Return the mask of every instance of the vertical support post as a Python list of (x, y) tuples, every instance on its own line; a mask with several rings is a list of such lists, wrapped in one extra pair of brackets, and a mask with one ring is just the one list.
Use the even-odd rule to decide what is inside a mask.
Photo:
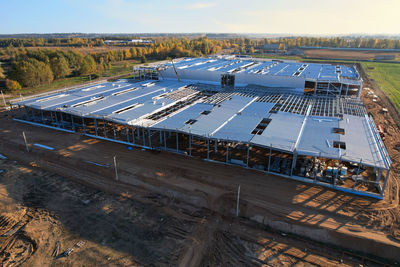
[(117, 139), (116, 136), (115, 124), (113, 120), (112, 124), (113, 126), (113, 134), (115, 141)]
[(131, 128), (132, 136), (132, 143), (135, 144), (135, 134), (133, 128)]
[(358, 165), (357, 173), (356, 174), (356, 178), (353, 186), (353, 190), (354, 190), (357, 182), (360, 168), (362, 161), (362, 159), (360, 159), (360, 161)]
[(250, 149), (250, 145), (248, 142), (247, 147), (247, 151), (246, 162), (246, 166), (248, 169), (249, 163), (249, 157)]
[(106, 124), (104, 118), (103, 121), (104, 133), (104, 137), (107, 138), (106, 129)]
[(298, 151), (294, 150), (292, 163), (290, 175), (291, 177), (293, 174), (293, 169), (295, 168), (297, 160), (297, 152)]
[(269, 156), (268, 163), (268, 172), (270, 172), (271, 159), (272, 149), (272, 143), (270, 146)]
[(145, 146), (145, 129), (143, 128), (143, 124), (142, 126), (142, 134), (143, 142), (143, 146)]
[(22, 133), (24, 140), (27, 152), (30, 152), (29, 149), (26, 137), (24, 130)]
[(315, 85), (314, 95), (316, 95), (318, 87), (318, 82), (316, 82)]
[(55, 119), (57, 127), (59, 127), (58, 122), (58, 118), (57, 111), (55, 111)]
[(236, 211), (236, 217), (240, 216), (239, 215), (239, 207), (240, 193), (240, 184), (238, 187), (237, 196)]
[(84, 119), (84, 117), (82, 117), (82, 121), (83, 129), (84, 134), (86, 134), (86, 127)]
[(314, 177), (314, 182), (318, 181), (317, 180), (317, 173), (320, 169), (321, 159), (321, 152), (319, 152), (318, 163), (317, 172), (315, 172)]
[(209, 161), (209, 150), (210, 142), (209, 138), (207, 138), (207, 158)]
[(10, 113), (12, 118), (14, 118), (15, 117), (13, 107), (13, 106), (10, 102)]
[(174, 133), (176, 134), (176, 150), (178, 153), (179, 149), (178, 136), (178, 132)]
[(330, 82), (328, 82), (328, 85), (326, 95), (328, 95), (330, 90)]
[(113, 157), (114, 164), (115, 174), (115, 178), (117, 182), (119, 180), (117, 168), (116, 155)]
[(41, 123), (45, 124), (44, 123), (44, 118), (43, 111), (41, 108)]
[(217, 148), (218, 144), (217, 143), (217, 139), (215, 139), (214, 148), (214, 153), (217, 153)]
[(228, 163), (229, 153), (229, 144), (230, 143), (226, 142), (226, 163)]
[(97, 120), (98, 119), (94, 119), (95, 134), (97, 137), (98, 135), (97, 121)]
[(60, 112), (60, 116), (61, 128), (65, 128), (64, 120), (63, 119), (63, 115), (62, 114), (64, 113)]
[(338, 166), (337, 172), (334, 179), (334, 186), (336, 186), (337, 181), (336, 181), (339, 175), (340, 166), (341, 162), (341, 159), (342, 155), (339, 157)]
[(190, 157), (192, 154), (191, 143), (192, 143), (191, 140), (192, 138), (191, 137), (193, 136), (189, 135), (189, 153)]
[(166, 134), (164, 130), (163, 134), (164, 140), (164, 150), (166, 151), (167, 150), (166, 139)]
[[(53, 127), (54, 125), (53, 112), (51, 111), (50, 110), (51, 124)], [(11, 109), (12, 111), (12, 108)]]
[(148, 133), (149, 145), (147, 146), (151, 147), (151, 133), (150, 129), (148, 129)]
[(387, 173), (386, 178), (384, 182), (384, 184), (382, 188), (381, 196), (385, 195), (384, 194), (384, 193), (388, 179), (389, 179), (389, 175), (391, 170), (390, 168)]
[(338, 95), (342, 96), (343, 83), (341, 83), (340, 86), (340, 94)]
[(376, 180), (376, 183), (379, 183), (380, 180), (382, 175), (382, 169), (380, 168), (378, 168), (378, 172)]
[(75, 132), (75, 126), (73, 118), (73, 115), (71, 115), (71, 126), (73, 131)]
[(159, 142), (161, 146), (162, 143), (162, 134), (160, 130), (159, 132), (159, 139), (160, 137)]
[(129, 133), (129, 129), (128, 125), (125, 125), (126, 129), (126, 134), (127, 142), (129, 143), (130, 142)]

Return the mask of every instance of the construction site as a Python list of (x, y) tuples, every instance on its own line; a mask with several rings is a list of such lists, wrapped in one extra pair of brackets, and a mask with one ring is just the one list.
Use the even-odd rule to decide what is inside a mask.
[(391, 162), (377, 128), (365, 109), (359, 97), (362, 89), (362, 80), (355, 68), (322, 64), (306, 64), (289, 62), (237, 60), (228, 58), (216, 59), (189, 59), (170, 64), (134, 70), (135, 76), (141, 81), (129, 82), (125, 81), (109, 82), (68, 91), (26, 99), (11, 104), (11, 110), (15, 120), (28, 122), (122, 143), (147, 149), (170, 151), (221, 163), (238, 165), (348, 192), (382, 199), (390, 172)]
[[(31, 176), (39, 170), (60, 175), (132, 201), (123, 204), (105, 204), (106, 193), (88, 193), (56, 178), (55, 183), (45, 177), (56, 193), (61, 185), (74, 190), (62, 197), (83, 200), (79, 190), (83, 191), (85, 209), (90, 209), (90, 203), (102, 203), (101, 219), (111, 221), (102, 213), (130, 218), (131, 213), (142, 213), (144, 219), (158, 222), (157, 235), (146, 228), (146, 236), (137, 233), (144, 228), (137, 220), (133, 226), (126, 221), (125, 227), (135, 228), (131, 240), (147, 240), (128, 249), (126, 244), (104, 235), (102, 239), (76, 225), (70, 230), (96, 244), (110, 244), (119, 253), (119, 260), (90, 261), (85, 264), (138, 265), (220, 266), (227, 263), (231, 266), (291, 265), (342, 266), (360, 264), (368, 266), (396, 265), (400, 258), (400, 240), (398, 199), (399, 131), (388, 113), (382, 113), (380, 103), (369, 99), (371, 92), (356, 66), (296, 62), (292, 61), (247, 59), (225, 56), (205, 58), (184, 58), (171, 62), (133, 69), (133, 80), (95, 83), (77, 88), (21, 98), (10, 102), (10, 109), (2, 114), (1, 152), (5, 155), (1, 168), (7, 170), (5, 177), (9, 185), (14, 184), (12, 174), (20, 167), (7, 163), (6, 157), (29, 166), (24, 176)], [(66, 265), (76, 264), (80, 252), (60, 260)], [(128, 208), (131, 204), (140, 206), (139, 210), (119, 213), (118, 205)], [(79, 250), (83, 243), (71, 238), (70, 247)], [(146, 209), (159, 213), (160, 217), (154, 218)], [(165, 249), (152, 252), (161, 243)], [(134, 256), (121, 260), (126, 253)], [(37, 245), (30, 245), (32, 251), (37, 250)], [(60, 216), (59, 221), (72, 222)], [(22, 261), (29, 262), (32, 253)], [(103, 207), (114, 208), (108, 213)], [(53, 236), (49, 243), (57, 242)]]

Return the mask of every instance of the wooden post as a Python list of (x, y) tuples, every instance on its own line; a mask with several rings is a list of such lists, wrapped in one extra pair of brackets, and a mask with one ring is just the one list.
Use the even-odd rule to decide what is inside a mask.
[(27, 152), (30, 152), (29, 149), (26, 137), (25, 132), (22, 132), (22, 133), (24, 140)]
[(113, 157), (115, 172), (115, 178), (117, 182), (119, 180), (118, 176), (117, 165), (116, 160), (116, 156)]
[(236, 211), (236, 217), (240, 216), (239, 215), (239, 207), (240, 193), (240, 184), (238, 187), (237, 196)]

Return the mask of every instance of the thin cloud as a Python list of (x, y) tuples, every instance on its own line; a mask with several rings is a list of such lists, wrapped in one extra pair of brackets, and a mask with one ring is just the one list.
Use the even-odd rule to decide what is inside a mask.
[(189, 10), (195, 10), (206, 9), (211, 8), (216, 6), (216, 3), (207, 2), (203, 2), (201, 3), (196, 3), (184, 6), (184, 9)]

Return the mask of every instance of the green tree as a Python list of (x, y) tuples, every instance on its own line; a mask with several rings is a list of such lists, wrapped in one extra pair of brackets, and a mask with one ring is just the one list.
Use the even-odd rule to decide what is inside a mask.
[(54, 76), (54, 79), (57, 79), (65, 77), (68, 75), (70, 70), (66, 59), (62, 56), (58, 57), (55, 57), (50, 60), (50, 66)]
[(37, 60), (33, 58), (30, 58), (26, 60), (17, 61), (15, 64), (15, 70), (12, 76), (23, 86), (28, 87), (33, 86), (37, 86), (44, 83), (50, 83), (53, 79), (53, 74), (49, 64), (44, 63)]
[(143, 55), (141, 58), (141, 63), (146, 63), (147, 61), (146, 57)]
[(137, 57), (137, 52), (136, 48), (132, 47), (131, 46), (130, 51), (131, 57), (133, 58)]
[(22, 89), (21, 85), (16, 81), (8, 79), (6, 81), (6, 88), (12, 92), (16, 92)]
[(0, 79), (4, 79), (5, 78), (4, 71), (0, 65)]
[(79, 73), (81, 76), (95, 74), (97, 70), (95, 61), (94, 60), (92, 56), (88, 55), (86, 56), (85, 56), (81, 64), (79, 69)]
[(130, 52), (130, 50), (124, 50), (124, 59), (127, 60), (125, 59), (130, 59), (132, 56)]

